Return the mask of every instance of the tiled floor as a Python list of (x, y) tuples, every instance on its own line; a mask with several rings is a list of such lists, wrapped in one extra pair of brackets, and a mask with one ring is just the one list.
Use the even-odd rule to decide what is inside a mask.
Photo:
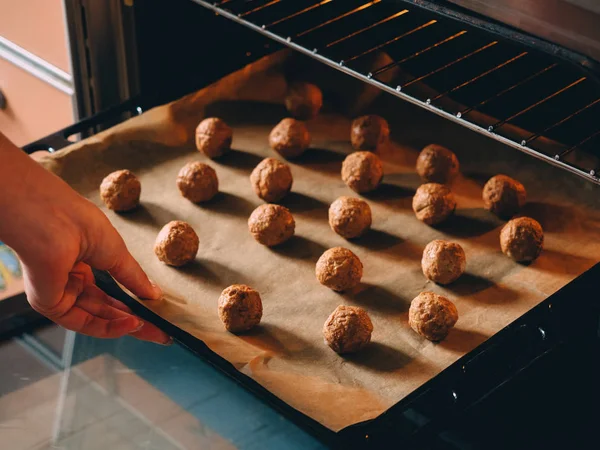
[(79, 365), (70, 372), (66, 381), (62, 373), (54, 374), (23, 388), (0, 397), (0, 442), (3, 448), (14, 450), (121, 450), (234, 449), (233, 445), (200, 422), (112, 357), (107, 355), (102, 355)]

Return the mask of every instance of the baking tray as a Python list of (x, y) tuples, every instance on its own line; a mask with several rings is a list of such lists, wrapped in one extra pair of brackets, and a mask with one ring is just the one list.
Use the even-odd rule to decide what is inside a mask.
[[(548, 300), (536, 307), (525, 316), (510, 325), (463, 358), (458, 360), (438, 375), (407, 396), (384, 414), (373, 420), (342, 429), (338, 433), (334, 433), (316, 421), (299, 412), (284, 402), (247, 376), (238, 371), (237, 368), (212, 352), (204, 343), (152, 313), (138, 303), (134, 304), (132, 299), (125, 297), (123, 293), (116, 291), (115, 286), (110, 286), (110, 281), (101, 275), (97, 274), (100, 285), (112, 294), (131, 304), (142, 317), (153, 322), (162, 327), (185, 345), (194, 351), (204, 356), (216, 365), (253, 390), (306, 427), (319, 435), (329, 443), (339, 442), (339, 437), (348, 442), (360, 443), (369, 442), (381, 442), (379, 439), (386, 439), (393, 435), (395, 439), (419, 434), (419, 430), (427, 429), (437, 416), (443, 417), (450, 411), (455, 411), (466, 406), (470, 400), (477, 397), (477, 383), (456, 383), (466, 377), (457, 378), (457, 371), (469, 374), (474, 374), (478, 372), (477, 365), (471, 361), (482, 361), (481, 356), (477, 359), (478, 355), (488, 354), (491, 352), (509, 357), (519, 354), (528, 353), (522, 359), (528, 361), (539, 353), (539, 349), (549, 345), (553, 340), (547, 338), (547, 333), (539, 331), (539, 328), (527, 326), (526, 322), (536, 322), (532, 319), (545, 319), (549, 311), (556, 311), (558, 307), (549, 308)], [(238, 84), (234, 93), (221, 89), (209, 89), (208, 93), (195, 94), (191, 99), (204, 96), (208, 103), (223, 99), (228, 100), (256, 100), (256, 87), (249, 83), (246, 90)], [(130, 124), (124, 127), (103, 133), (86, 143), (82, 143), (74, 147), (82, 148), (87, 145), (91, 146), (98, 145), (114, 140), (118, 133), (126, 133), (125, 136), (141, 148), (144, 148), (143, 140), (148, 138), (148, 133), (140, 133)], [(184, 117), (188, 126), (193, 123), (197, 123), (197, 117), (202, 115), (206, 112), (203, 105), (193, 114), (188, 113), (177, 102), (157, 111), (149, 113), (157, 118), (165, 117), (162, 113), (167, 112), (167, 117)], [(509, 168), (513, 163), (526, 172), (532, 170), (532, 166), (539, 167), (535, 169), (542, 176), (556, 177), (556, 170), (539, 164), (534, 164), (528, 160), (512, 155), (514, 159), (507, 161)], [(434, 120), (427, 116), (418, 118), (416, 121), (426, 119), (427, 128), (431, 127), (439, 131), (438, 140), (448, 144), (455, 148), (450, 135), (444, 136), (447, 131), (447, 124)], [(555, 200), (570, 198), (573, 192), (581, 189), (581, 185), (570, 179), (561, 180), (563, 189), (555, 193)], [(491, 378), (500, 383), (526, 363), (517, 363), (518, 358), (512, 358), (509, 371), (495, 370)], [(482, 160), (485, 161), (486, 157), (482, 158), (481, 152), (475, 152), (465, 166), (466, 171), (472, 172), (471, 166), (481, 168)], [(423, 128), (406, 127), (403, 143), (409, 142), (417, 136), (425, 134)], [(521, 348), (523, 339), (532, 342), (536, 342), (536, 337), (542, 341), (542, 345), (533, 345), (534, 349), (526, 352)], [(189, 142), (179, 142), (176, 134), (167, 138), (169, 146), (176, 147), (189, 144)], [(580, 202), (584, 205), (594, 204), (594, 196), (588, 192)], [(549, 231), (556, 231), (561, 228), (548, 222), (549, 218), (547, 214), (542, 221), (544, 226), (549, 225)], [(52, 168), (52, 164), (60, 164), (60, 158), (47, 158), (41, 162)], [(421, 405), (417, 415), (422, 419), (410, 418), (411, 414), (405, 414), (416, 406)], [(576, 266), (591, 265), (589, 260), (580, 259), (571, 260)], [(533, 204), (537, 209), (538, 216), (545, 214), (541, 204)], [(494, 170), (500, 170), (506, 167), (494, 161)], [(411, 142), (415, 146), (428, 142), (432, 139), (428, 135), (425, 142)], [(479, 142), (472, 142), (468, 145), (473, 148), (483, 143)], [(54, 167), (58, 173), (69, 168)], [(569, 215), (557, 207), (556, 211), (562, 212), (558, 216)], [(67, 150), (74, 156), (78, 156), (74, 152), (78, 148)], [(278, 90), (274, 87), (271, 92), (275, 98)], [(464, 133), (453, 139), (463, 140)], [(586, 286), (585, 282), (579, 281), (577, 286)], [(427, 411), (422, 406), (428, 404), (431, 411)], [(459, 152), (461, 161), (465, 162), (464, 155)], [(594, 277), (589, 275), (581, 279), (586, 280)], [(398, 192), (398, 185), (395, 189), (392, 184), (392, 191)], [(575, 277), (573, 273), (568, 273), (571, 279)], [(551, 314), (552, 318), (561, 317), (555, 314)], [(414, 134), (411, 138), (409, 130), (412, 130)], [(559, 279), (558, 284), (562, 286), (563, 282)], [(400, 112), (400, 103), (393, 106), (398, 107)], [(476, 173), (471, 173), (471, 177), (476, 177)], [(154, 136), (158, 136), (155, 128), (154, 131)], [(186, 134), (183, 141), (190, 137)], [(566, 218), (556, 217), (560, 221)], [(465, 362), (472, 362), (469, 367)], [(424, 424), (423, 417), (428, 417)], [(485, 388), (489, 390), (492, 383)], [(481, 379), (488, 379), (484, 376), (480, 376)], [(511, 170), (503, 170), (511, 174)], [(535, 185), (535, 179), (530, 182)], [(540, 186), (534, 186), (539, 191)], [(471, 394), (464, 393), (471, 390)], [(593, 269), (597, 273), (597, 267)], [(493, 145), (490, 151), (494, 150)]]

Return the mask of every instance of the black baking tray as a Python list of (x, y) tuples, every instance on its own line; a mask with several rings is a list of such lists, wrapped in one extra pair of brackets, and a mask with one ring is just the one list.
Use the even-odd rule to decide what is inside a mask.
[[(429, 448), (441, 449), (474, 448), (449, 444), (445, 431), (453, 422), (459, 422), (489, 397), (511, 384), (530, 368), (547, 356), (566, 352), (586, 356), (600, 362), (600, 353), (596, 351), (600, 346), (600, 300), (596, 292), (597, 281), (600, 277), (599, 263), (538, 305), (404, 398), (376, 419), (353, 425), (335, 433), (290, 406), (252, 379), (238, 371), (233, 365), (212, 351), (200, 340), (173, 325), (145, 307), (122, 290), (108, 273), (95, 271), (97, 285), (108, 294), (125, 303), (144, 320), (154, 324), (170, 335), (179, 343), (223, 372), (294, 422), (332, 448), (412, 448), (421, 450)], [(58, 132), (23, 148), (28, 153), (40, 150), (58, 150), (69, 143), (66, 137), (79, 133), (91, 133), (113, 123), (139, 113), (140, 105), (149, 106), (148, 99), (136, 98)]]

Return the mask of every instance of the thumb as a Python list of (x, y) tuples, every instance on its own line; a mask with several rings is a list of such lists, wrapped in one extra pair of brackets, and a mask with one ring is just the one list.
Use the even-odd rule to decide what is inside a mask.
[(122, 238), (107, 220), (106, 226), (101, 230), (102, 236), (95, 245), (91, 245), (82, 261), (94, 268), (107, 271), (120, 283), (141, 299), (156, 300), (162, 298), (162, 291), (158, 286), (151, 282), (139, 264), (128, 251)]

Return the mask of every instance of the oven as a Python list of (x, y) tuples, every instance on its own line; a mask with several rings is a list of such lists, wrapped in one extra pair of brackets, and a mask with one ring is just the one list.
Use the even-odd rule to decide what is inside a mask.
[[(600, 67), (596, 59), (600, 57), (599, 11), (592, 1), (554, 1), (542, 8), (535, 2), (432, 1), (422, 0), (171, 0), (166, 12), (164, 2), (157, 0), (107, 2), (109, 12), (98, 14), (91, 3), (68, 2), (77, 99), (82, 121), (25, 147), (25, 151), (58, 150), (76, 139), (89, 136), (136, 115), (201, 88), (257, 60), (287, 47), (304, 56), (288, 76), (310, 78), (315, 66), (327, 66), (353, 79), (345, 88), (351, 98), (362, 87), (374, 96), (389, 95), (410, 103), (459, 126), (563, 170), (585, 191), (600, 183)], [(139, 314), (171, 332), (179, 341), (220, 368), (327, 444), (344, 448), (548, 448), (556, 445), (594, 449), (598, 444), (593, 432), (600, 392), (595, 381), (600, 373), (600, 307), (595, 290), (600, 268), (598, 264), (483, 343), (377, 418), (333, 433), (303, 416), (265, 389), (230, 370), (223, 362), (165, 321), (142, 309)], [(130, 301), (107, 279), (102, 286), (116, 297)], [(106, 50), (110, 43), (118, 52)]]

